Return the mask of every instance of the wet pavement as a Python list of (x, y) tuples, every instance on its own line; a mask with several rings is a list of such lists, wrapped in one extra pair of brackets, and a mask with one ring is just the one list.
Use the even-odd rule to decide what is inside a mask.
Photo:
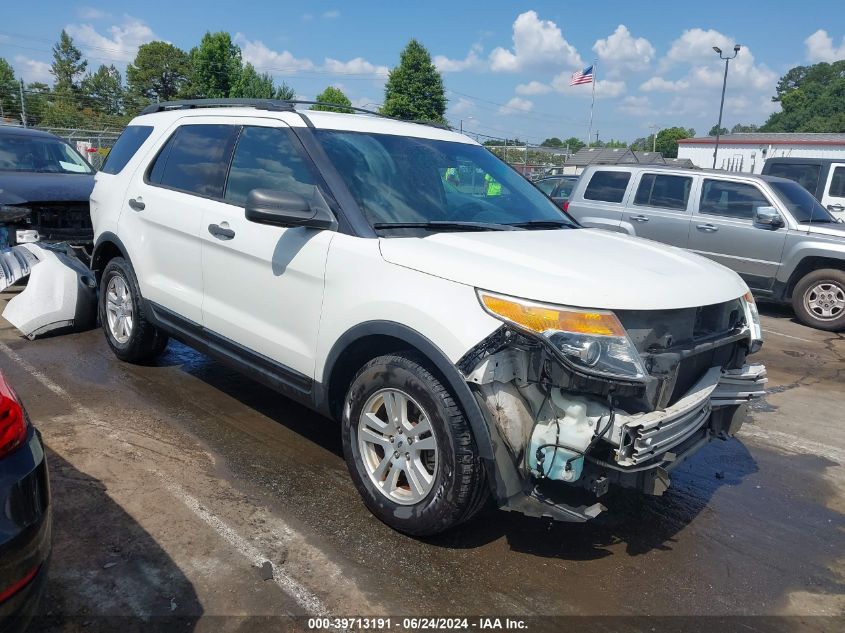
[[(804, 328), (784, 308), (762, 308), (766, 345), (757, 357), (769, 367), (770, 393), (736, 440), (712, 443), (673, 473), (673, 486), (661, 499), (614, 493), (604, 503), (610, 510), (589, 524), (558, 524), (488, 508), (472, 522), (439, 537), (417, 540), (393, 532), (366, 512), (347, 474), (338, 426), (176, 342), (154, 366), (131, 366), (114, 359), (99, 330), (28, 342), (3, 321), (0, 330), (0, 365), (21, 394), (48, 447), (54, 496), (54, 554), (39, 629), (84, 631), (116, 628), (121, 616), (148, 623), (178, 622), (178, 630), (253, 630), (257, 624), (244, 616), (266, 616), (265, 631), (283, 626), (285, 615), (602, 616), (789, 616), (787, 628), (838, 629), (845, 610), (845, 337)], [(742, 624), (763, 631), (762, 620), (750, 618)], [(558, 628), (553, 621), (539, 621), (532, 628)]]

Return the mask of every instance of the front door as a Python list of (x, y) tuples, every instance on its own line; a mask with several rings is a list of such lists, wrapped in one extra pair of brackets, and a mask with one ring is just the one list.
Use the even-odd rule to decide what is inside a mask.
[(750, 183), (704, 178), (697, 206), (693, 213), (689, 235), (689, 248), (738, 272), (750, 287), (757, 290), (771, 290), (779, 267), (788, 229), (784, 227), (775, 228), (754, 224), (754, 208), (762, 206), (775, 206), (759, 188)]
[(242, 130), (235, 149), (222, 200), (207, 207), (202, 223), (202, 262), (204, 286), (203, 324), (211, 340), (221, 337), (253, 353), (252, 358), (261, 364), (268, 360), (275, 365), (270, 369), (294, 380), (309, 382), (313, 377), (315, 352), (324, 284), (325, 262), (334, 232), (303, 228), (284, 228), (246, 221), (244, 206), (249, 192), (257, 188), (297, 192), (309, 198), (322, 180), (293, 133), (280, 121), (256, 118), (241, 120)]
[(830, 212), (839, 219), (845, 220), (845, 163), (835, 163), (831, 164), (821, 203)]

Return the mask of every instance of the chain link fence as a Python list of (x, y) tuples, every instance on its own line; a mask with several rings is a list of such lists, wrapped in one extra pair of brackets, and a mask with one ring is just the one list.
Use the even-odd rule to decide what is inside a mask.
[(72, 128), (38, 126), (37, 129), (51, 133), (65, 140), (78, 150), (88, 161), (94, 169), (100, 170), (108, 154), (122, 130), (117, 128), (100, 130), (95, 130)]

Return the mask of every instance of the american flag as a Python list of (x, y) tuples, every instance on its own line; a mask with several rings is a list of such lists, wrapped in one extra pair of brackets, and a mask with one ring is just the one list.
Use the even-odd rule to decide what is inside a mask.
[(570, 84), (568, 85), (572, 86), (591, 83), (593, 80), (593, 66), (589, 66), (582, 70), (574, 73), (571, 75)]

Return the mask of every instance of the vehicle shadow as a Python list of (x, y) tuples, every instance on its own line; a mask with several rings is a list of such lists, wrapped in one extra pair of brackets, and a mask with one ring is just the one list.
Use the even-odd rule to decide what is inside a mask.
[(50, 471), (53, 520), (53, 549), (46, 588), (36, 616), (29, 630), (51, 632), (72, 631), (193, 631), (204, 611), (192, 584), (156, 540), (111, 498), (104, 484), (77, 469), (45, 446)]
[(678, 534), (706, 508), (714, 494), (724, 486), (739, 486), (747, 476), (758, 472), (757, 464), (745, 446), (738, 440), (732, 439), (724, 443), (717, 441), (705, 447), (672, 473), (672, 487), (660, 497), (646, 496), (636, 491), (621, 489), (613, 490), (599, 500), (608, 509), (592, 521), (585, 523), (562, 523), (500, 511), (491, 506), (473, 521), (447, 533), (427, 540), (430, 544), (448, 548), (477, 548), (504, 536), (513, 551), (535, 555), (576, 561), (601, 559), (612, 554), (610, 547), (623, 545), (627, 554), (634, 557), (656, 550), (671, 550)]

